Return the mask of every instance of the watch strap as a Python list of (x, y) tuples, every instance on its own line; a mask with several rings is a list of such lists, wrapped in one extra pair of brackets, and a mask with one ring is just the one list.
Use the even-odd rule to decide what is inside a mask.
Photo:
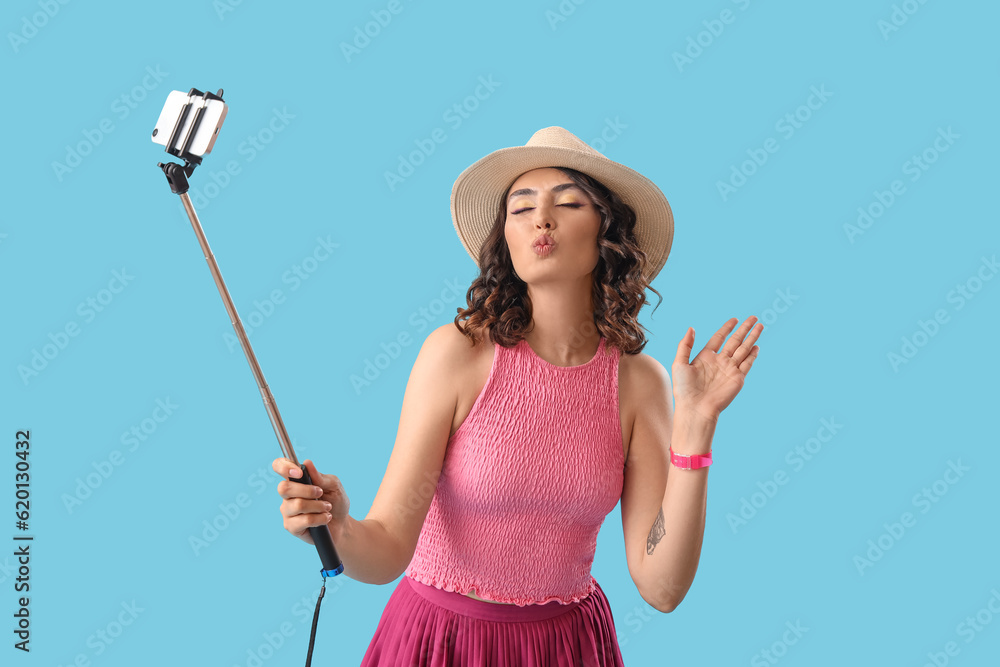
[(670, 451), (669, 449), (671, 462), (674, 466), (683, 469), (690, 470), (699, 469), (711, 465), (712, 461), (712, 454), (711, 450), (707, 455), (701, 455), (697, 454), (687, 455), (678, 454), (673, 451), (671, 446)]

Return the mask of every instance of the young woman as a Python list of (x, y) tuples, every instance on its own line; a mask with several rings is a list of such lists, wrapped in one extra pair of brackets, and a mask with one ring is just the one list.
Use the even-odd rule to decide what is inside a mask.
[[(726, 340), (739, 320), (729, 319), (691, 361), (694, 330), (689, 328), (680, 342), (669, 374), (656, 360), (640, 352), (646, 344), (638, 316), (651, 282), (667, 260), (673, 233), (672, 210), (659, 188), (644, 176), (607, 158), (561, 127), (546, 127), (524, 145), (494, 151), (462, 172), (452, 190), (452, 217), (459, 238), (481, 270), (454, 322), (434, 330), (423, 343), (406, 387), (395, 446), (370, 512), (361, 522), (349, 516), (349, 499), (338, 477), (319, 473), (309, 459), (303, 463), (316, 486), (283, 481), (278, 484), (285, 530), (311, 544), (308, 527), (327, 524), (348, 576), (361, 582), (387, 584), (402, 576), (387, 605), (361, 665), (601, 666), (622, 664), (612, 613), (605, 594), (590, 573), (600, 526), (620, 500), (628, 571), (642, 597), (657, 610), (670, 613), (684, 598), (695, 576), (702, 544), (712, 437), (720, 413), (736, 397), (758, 353), (756, 317), (749, 318)], [(281, 457), (272, 466), (283, 478), (301, 473)]]

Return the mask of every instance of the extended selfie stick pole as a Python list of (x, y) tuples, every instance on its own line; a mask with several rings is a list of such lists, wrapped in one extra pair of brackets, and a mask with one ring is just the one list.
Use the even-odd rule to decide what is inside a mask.
[[(230, 319), (258, 386), (266, 409), (284, 456), (302, 471), (301, 478), (290, 480), (306, 484), (313, 484), (307, 470), (299, 464), (276, 404), (262, 373), (240, 319), (231, 299), (188, 193), (189, 187), (187, 178), (201, 162), (201, 158), (188, 152), (189, 145), (195, 135), (205, 106), (198, 107), (183, 146), (177, 147), (178, 133), (191, 109), (192, 104), (189, 100), (179, 116), (167, 145), (166, 151), (185, 160), (185, 167), (175, 163), (157, 163), (166, 176), (173, 193), (178, 194), (189, 218)], [(320, 573), (325, 577), (343, 573), (344, 566), (335, 549), (328, 525), (310, 527), (308, 531), (317, 549), (323, 568)], [(216, 95), (191, 89), (191, 95), (221, 100), (222, 90)]]

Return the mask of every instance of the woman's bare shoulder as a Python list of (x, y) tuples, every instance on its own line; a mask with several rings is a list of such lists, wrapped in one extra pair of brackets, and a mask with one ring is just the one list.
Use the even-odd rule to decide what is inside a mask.
[(619, 361), (619, 382), (636, 390), (640, 394), (662, 381), (664, 377), (670, 379), (667, 370), (658, 360), (647, 354), (641, 352), (633, 354), (621, 354)]
[(470, 339), (464, 332), (465, 328), (464, 322), (460, 323), (462, 330), (457, 327), (453, 321), (434, 329), (428, 336), (424, 345), (433, 349), (434, 355), (438, 358), (449, 360), (449, 367), (458, 370), (469, 368), (469, 364), (482, 357), (483, 353), (493, 348), (489, 343), (489, 332), (488, 328), (479, 331), (474, 334), (474, 340)]

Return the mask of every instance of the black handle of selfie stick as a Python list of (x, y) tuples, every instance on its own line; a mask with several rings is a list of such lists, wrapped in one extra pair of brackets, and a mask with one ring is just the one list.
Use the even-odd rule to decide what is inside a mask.
[[(239, 341), (259, 387), (267, 411), (284, 456), (302, 471), (303, 477), (289, 481), (312, 484), (305, 468), (299, 464), (279, 412), (261, 371), (237, 312), (228, 292), (188, 194), (189, 185), (187, 179), (195, 166), (185, 157), (186, 167), (173, 163), (157, 163), (166, 176), (172, 191), (180, 197), (202, 249)], [(323, 568), (321, 572), (323, 577), (339, 575), (344, 571), (344, 566), (334, 546), (328, 526), (313, 526), (308, 529), (318, 552)]]
[[(334, 547), (329, 529), (327, 525), (309, 527), (308, 531), (317, 549), (324, 568), (323, 576), (333, 576), (329, 574), (340, 574), (343, 570), (343, 565)], [(302, 473), (301, 478), (288, 478), (292, 481), (307, 484), (312, 484), (311, 478), (305, 466), (298, 466)]]

